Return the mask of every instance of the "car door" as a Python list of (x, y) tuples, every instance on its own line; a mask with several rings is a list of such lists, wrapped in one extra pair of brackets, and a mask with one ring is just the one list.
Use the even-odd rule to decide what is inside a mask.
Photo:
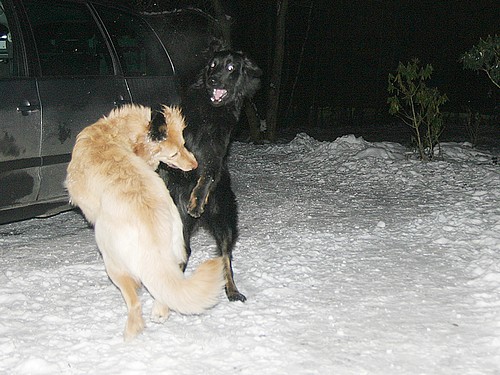
[(39, 70), (38, 88), (42, 106), (41, 159), (41, 183), (38, 198), (41, 202), (66, 198), (66, 192), (63, 184), (66, 174), (66, 169), (76, 137), (83, 128), (93, 123), (102, 116), (107, 114), (117, 105), (131, 101), (131, 97), (122, 75), (117, 74), (118, 67), (110, 52), (110, 47), (88, 5), (82, 2), (72, 2), (56, 0), (25, 0), (24, 4), (37, 50), (39, 62)]
[(119, 59), (122, 71), (125, 77), (133, 102), (153, 107), (159, 104), (171, 105), (180, 103), (174, 76), (174, 69), (169, 56), (158, 36), (144, 19), (134, 14), (118, 10), (111, 10), (101, 5), (94, 5), (110, 36)]
[(11, 1), (0, 1), (0, 156), (0, 215), (11, 215), (4, 209), (28, 205), (36, 201), (40, 185), (40, 168), (41, 120), (40, 103), (35, 79), (28, 76), (28, 72), (25, 62), (24, 46)]

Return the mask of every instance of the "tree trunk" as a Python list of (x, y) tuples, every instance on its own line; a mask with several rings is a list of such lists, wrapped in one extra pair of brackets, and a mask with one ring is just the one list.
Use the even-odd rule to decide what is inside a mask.
[(231, 46), (231, 23), (227, 17), (223, 7), (220, 0), (211, 0), (213, 8), (215, 13), (215, 17), (219, 23), (223, 38), (228, 45)]
[(277, 9), (276, 30), (274, 55), (268, 97), (268, 104), (266, 120), (267, 122), (267, 139), (273, 142), (277, 139), (277, 125), (279, 105), (280, 96), (281, 80), (282, 71), (284, 56), (284, 47), (286, 24), (286, 19), (288, 4), (288, 0), (277, 0)]
[(311, 25), (313, 17), (314, 0), (311, 0), (309, 6), (307, 27), (305, 33), (297, 63), (296, 62), (297, 68), (288, 101), (288, 105), (287, 109), (285, 113), (285, 118), (290, 118), (291, 113), (293, 108), (293, 104), (294, 96), (296, 88), (299, 78), (301, 78), (301, 69), (304, 57), (306, 45), (310, 34)]

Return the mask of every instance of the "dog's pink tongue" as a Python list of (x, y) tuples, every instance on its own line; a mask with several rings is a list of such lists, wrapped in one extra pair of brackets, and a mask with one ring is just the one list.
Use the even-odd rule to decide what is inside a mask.
[(213, 96), (216, 101), (218, 101), (224, 96), (226, 92), (226, 90), (222, 89), (214, 89), (214, 92)]

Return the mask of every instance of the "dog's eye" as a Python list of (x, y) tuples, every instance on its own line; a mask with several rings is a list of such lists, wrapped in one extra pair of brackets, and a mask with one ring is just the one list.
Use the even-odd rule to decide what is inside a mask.
[(229, 71), (233, 71), (234, 69), (234, 65), (232, 64), (228, 64), (227, 66), (227, 70)]
[(215, 61), (212, 61), (210, 65), (210, 68), (215, 68), (216, 64)]
[(178, 157), (179, 151), (178, 151), (176, 152), (170, 156), (171, 159), (176, 157), (177, 155)]

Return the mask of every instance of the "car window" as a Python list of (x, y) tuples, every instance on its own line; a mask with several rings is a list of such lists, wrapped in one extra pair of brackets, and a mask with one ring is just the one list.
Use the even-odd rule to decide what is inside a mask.
[(8, 21), (4, 9), (3, 3), (0, 0), (0, 78), (7, 78), (12, 77), (16, 75), (14, 69), (15, 68), (13, 56), (13, 48), (12, 37)]
[(96, 7), (105, 26), (110, 35), (120, 60), (124, 75), (129, 77), (146, 76), (161, 76), (173, 74), (172, 68), (170, 64), (165, 64), (166, 54), (162, 44), (147, 23), (142, 19), (134, 15), (124, 12), (116, 10), (111, 11), (107, 8), (100, 6)]
[(41, 72), (43, 76), (84, 76), (113, 75), (112, 60), (110, 54), (103, 37), (89, 9), (83, 4), (52, 0), (48, 1), (32, 0), (26, 0), (25, 6), (36, 44), (40, 61)]

